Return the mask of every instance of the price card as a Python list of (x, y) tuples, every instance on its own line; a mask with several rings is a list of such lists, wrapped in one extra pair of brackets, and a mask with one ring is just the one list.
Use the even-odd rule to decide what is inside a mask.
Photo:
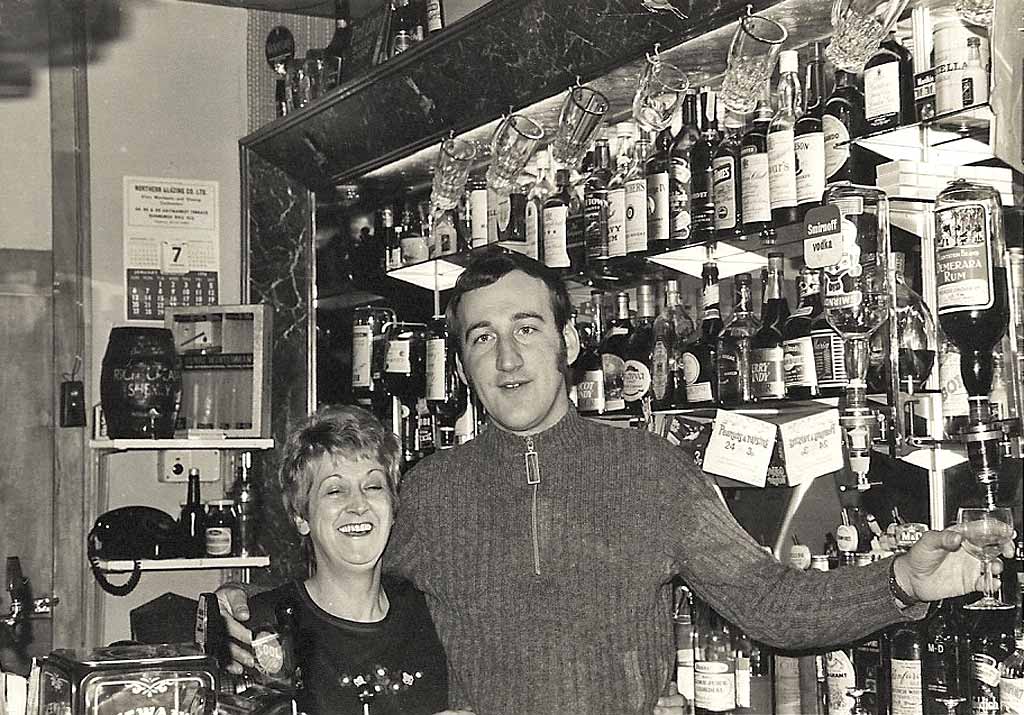
[(705, 472), (722, 476), (759, 487), (765, 487), (768, 467), (775, 441), (778, 426), (752, 417), (723, 410), (717, 410), (712, 431), (705, 454), (702, 467)]
[(827, 205), (812, 208), (807, 214), (804, 223), (804, 260), (807, 267), (814, 269), (821, 268), (839, 263), (843, 254), (843, 243), (841, 237), (841, 218), (839, 208), (834, 205)]
[(842, 469), (844, 465), (842, 446), (842, 434), (840, 429), (838, 411), (833, 409), (789, 421), (779, 426), (782, 441), (788, 485), (794, 486)]

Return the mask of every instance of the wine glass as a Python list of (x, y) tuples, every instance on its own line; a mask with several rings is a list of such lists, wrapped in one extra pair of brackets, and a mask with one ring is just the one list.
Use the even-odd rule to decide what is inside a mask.
[(963, 545), (966, 550), (984, 563), (985, 587), (984, 598), (964, 607), (973, 610), (985, 610), (1006, 608), (1010, 605), (1001, 601), (991, 588), (992, 579), (991, 563), (998, 558), (1004, 545), (1012, 540), (1014, 533), (1012, 515), (1010, 508), (960, 508), (958, 515), (958, 525), (963, 538)]
[(966, 701), (966, 698), (960, 697), (944, 697), (935, 699), (947, 708), (947, 715), (956, 715), (958, 705)]

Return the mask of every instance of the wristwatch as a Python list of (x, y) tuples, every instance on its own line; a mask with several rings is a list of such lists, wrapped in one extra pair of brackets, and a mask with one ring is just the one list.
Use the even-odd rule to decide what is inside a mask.
[(906, 592), (899, 584), (895, 572), (895, 567), (896, 557), (892, 557), (890, 565), (888, 582), (891, 594), (901, 608), (908, 608), (917, 604), (917, 600)]

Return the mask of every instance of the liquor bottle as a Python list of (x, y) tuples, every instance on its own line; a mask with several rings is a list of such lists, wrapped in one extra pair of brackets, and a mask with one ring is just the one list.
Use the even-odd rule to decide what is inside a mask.
[(399, 401), (399, 413), (393, 417), (393, 429), (400, 437), (403, 449), (403, 458), (406, 463), (415, 462), (418, 428), (416, 402), (425, 393), (425, 329), (420, 325), (398, 322), (391, 325), (388, 330), (384, 374), (384, 383), (388, 392)]
[(390, 271), (401, 267), (400, 231), (396, 227), (394, 205), (389, 201), (378, 210), (375, 216), (375, 222), (374, 233), (384, 245), (384, 263), (381, 268), (385, 271)]
[(670, 167), (669, 201), (670, 219), (670, 242), (673, 247), (685, 246), (690, 241), (692, 222), (690, 192), (691, 170), (691, 150), (699, 138), (698, 121), (699, 101), (695, 89), (688, 89), (683, 97), (681, 112), (681, 126), (670, 149), (669, 161)]
[(717, 373), (718, 337), (723, 325), (720, 308), (719, 275), (717, 265), (709, 262), (704, 264), (702, 271), (702, 320), (700, 334), (687, 344), (680, 357), (683, 392), (682, 399), (677, 398), (677, 403), (693, 405), (715, 402), (717, 398)]
[(691, 149), (691, 180), (690, 188), (691, 210), (691, 234), (693, 243), (705, 243), (715, 240), (714, 169), (713, 164), (715, 153), (719, 139), (717, 113), (717, 94), (709, 88), (702, 88), (699, 97), (698, 128), (700, 132), (700, 137)]
[(205, 541), (205, 510), (201, 498), (200, 472), (198, 468), (192, 467), (188, 471), (187, 501), (182, 504), (178, 523), (181, 542), (181, 548), (182, 556), (190, 558), (199, 558), (205, 555), (206, 548)]
[(1006, 715), (1024, 715), (1024, 633), (1017, 633), (1016, 638), (1016, 645), (1014, 653), (1004, 661), (1000, 669), (999, 695), (1001, 712)]
[[(654, 321), (651, 379), (652, 409), (656, 410), (667, 409), (675, 405), (677, 385), (676, 381), (677, 371), (676, 362), (680, 344), (693, 332), (692, 320), (684, 312), (680, 302), (678, 281), (671, 279), (664, 282), (665, 305)], [(682, 390), (683, 386), (679, 384), (677, 389)]]
[(582, 283), (589, 283), (588, 270), (586, 233), (585, 200), (584, 185), (593, 168), (594, 160), (594, 153), (591, 149), (586, 155), (580, 167), (580, 174), (570, 171), (568, 211), (566, 225), (566, 249), (569, 259), (570, 267), (566, 274), (573, 277)]
[(717, 358), (718, 367), (717, 371), (718, 401), (725, 405), (735, 405), (749, 402), (752, 398), (750, 364), (752, 338), (761, 326), (752, 311), (751, 298), (751, 277), (749, 273), (741, 273), (734, 277), (734, 306), (732, 316), (719, 335)]
[(588, 271), (592, 274), (599, 274), (605, 271), (602, 264), (609, 259), (609, 226), (608, 185), (612, 176), (611, 167), (610, 148), (607, 139), (602, 135), (596, 140), (594, 150), (594, 167), (584, 183), (584, 210), (586, 253)]
[(824, 60), (820, 43), (814, 43), (814, 57), (807, 67), (804, 94), (803, 114), (797, 121), (795, 129), (794, 147), (796, 163), (796, 188), (799, 216), (801, 221), (809, 209), (820, 204), (825, 187), (825, 156), (823, 126), (824, 84)]
[(736, 707), (736, 663), (732, 648), (732, 640), (728, 623), (708, 606), (704, 605), (702, 617), (698, 619), (697, 642), (694, 658), (694, 692), (695, 714), (700, 715), (734, 712)]
[[(774, 715), (803, 715), (801, 691), (801, 656), (781, 653), (776, 653), (774, 657)], [(791, 558), (786, 565), (791, 568), (802, 570), (803, 566)]]
[[(959, 602), (955, 599), (945, 599), (928, 618), (924, 625), (922, 663), (923, 694), (925, 715), (947, 715), (947, 710), (941, 700), (967, 696), (964, 680), (961, 675), (960, 636)], [(960, 707), (955, 712), (963, 712), (966, 708)]]
[(756, 401), (786, 398), (784, 331), (789, 314), (788, 302), (783, 291), (784, 273), (784, 257), (782, 253), (772, 252), (768, 254), (768, 266), (760, 328), (750, 340), (750, 384), (751, 396)]
[(526, 211), (528, 187), (524, 187), (523, 183), (517, 181), (508, 193), (500, 192), (493, 192), (492, 196), (496, 199), (496, 209), (494, 213), (495, 228), (493, 232), (497, 237), (497, 241), (506, 247), (519, 252), (526, 252), (525, 245), (527, 241), (526, 228)]
[(676, 682), (677, 692), (685, 698), (688, 705), (694, 702), (694, 658), (696, 642), (696, 633), (694, 625), (694, 602), (692, 594), (684, 584), (675, 587), (673, 618), (674, 634), (676, 653)]
[(729, 111), (724, 119), (724, 134), (716, 149), (712, 163), (713, 175), (714, 225), (717, 240), (742, 240), (744, 235), (742, 208), (741, 150), (743, 123), (742, 115)]
[(794, 145), (796, 124), (801, 112), (801, 90), (798, 75), (798, 56), (796, 51), (786, 50), (779, 54), (780, 78), (778, 88), (778, 106), (769, 126), (767, 139), (769, 158), (769, 173), (772, 220), (776, 228), (798, 221), (795, 149)]
[(407, 265), (419, 262), (427, 258), (426, 245), (419, 214), (415, 200), (410, 197), (405, 201), (401, 216), (400, 225), (401, 223), (400, 243), (402, 259), (402, 264)]
[(394, 37), (400, 32), (406, 32), (413, 42), (421, 42), (425, 37), (425, 19), (416, 4), (410, 0), (392, 0), (392, 32)]
[(569, 184), (570, 174), (567, 169), (561, 168), (555, 172), (555, 190), (543, 205), (543, 255), (545, 265), (561, 273), (569, 271), (571, 264), (567, 249), (567, 225), (571, 196)]
[(389, 414), (390, 396), (387, 392), (383, 376), (387, 343), (385, 328), (396, 320), (394, 311), (388, 308), (369, 306), (357, 306), (353, 312), (352, 339), (352, 394), (356, 404), (370, 411), (382, 420)]
[(434, 441), (439, 448), (446, 449), (454, 446), (455, 435), (454, 430), (455, 422), (460, 414), (466, 409), (468, 390), (457, 373), (455, 354), (450, 348), (453, 344), (445, 316), (441, 314), (434, 316), (429, 324), (425, 344), (425, 388), (424, 395), (429, 413), (433, 415), (437, 431)]
[(863, 129), (864, 98), (856, 83), (856, 77), (851, 73), (838, 69), (835, 74), (835, 82), (833, 90), (825, 104), (822, 119), (822, 127), (824, 138), (825, 166), (825, 178), (826, 184), (842, 181), (854, 181), (856, 177), (851, 152), (851, 142), (861, 136)]
[(615, 295), (615, 317), (609, 322), (609, 326), (599, 350), (601, 357), (605, 388), (605, 413), (623, 413), (626, 408), (623, 383), (625, 369), (626, 349), (631, 329), (628, 293), (620, 292)]
[(981, 37), (968, 37), (967, 42), (967, 57), (961, 81), (961, 98), (963, 109), (988, 102), (989, 96), (989, 78), (987, 69), (984, 64), (980, 49)]
[(654, 286), (648, 282), (637, 286), (637, 314), (626, 343), (623, 379), (623, 397), (626, 402), (627, 410), (636, 415), (641, 416), (645, 414), (645, 402), (648, 410), (651, 397), (652, 377), (652, 364), (654, 345), (654, 327), (656, 312), (655, 305)]
[(629, 121), (616, 124), (617, 144), (616, 148), (615, 169), (608, 183), (607, 202), (608, 247), (607, 252), (610, 266), (616, 267), (621, 263), (621, 259), (626, 255), (626, 179), (632, 160), (632, 146), (635, 129), (634, 123)]
[(669, 152), (672, 142), (671, 128), (666, 128), (657, 135), (653, 149), (646, 161), (645, 170), (648, 202), (647, 227), (648, 254), (662, 253), (669, 249), (670, 241), (670, 197)]
[(847, 645), (841, 648), (830, 651), (825, 655), (828, 691), (828, 715), (852, 715), (854, 702), (847, 692), (852, 688), (857, 687), (856, 669), (854, 664), (855, 650), (852, 645)]
[(526, 219), (526, 254), (540, 261), (545, 262), (543, 239), (544, 233), (543, 213), (546, 202), (556, 191), (556, 187), (552, 181), (550, 172), (551, 164), (550, 153), (546, 148), (536, 151), (535, 157), (537, 172), (537, 178), (530, 188), (527, 196)]
[(467, 201), (468, 233), (471, 247), (476, 248), (487, 244), (488, 240), (488, 194), (486, 178), (482, 176), (469, 178), (466, 188)]
[(625, 224), (627, 257), (641, 257), (648, 253), (648, 208), (646, 166), (647, 153), (650, 147), (644, 132), (640, 132), (633, 146), (633, 157), (625, 179), (626, 201), (626, 220)]
[(736, 713), (748, 713), (752, 715), (772, 714), (772, 680), (771, 655), (766, 647), (752, 640), (736, 626), (730, 626), (733, 636), (733, 648), (736, 658)]
[(989, 400), (993, 374), (993, 353), (1008, 328), (1009, 314), (1002, 213), (999, 194), (994, 188), (960, 179), (951, 183), (937, 196), (935, 214), (936, 310), (943, 333), (961, 351), (961, 372), (969, 397), (971, 422), (987, 421), (990, 413)]
[(770, 81), (766, 81), (755, 110), (755, 118), (750, 129), (744, 135), (741, 142), (740, 158), (741, 180), (741, 209), (744, 235), (758, 235), (768, 243), (773, 242), (773, 229), (771, 213), (768, 148), (767, 141), (768, 130), (773, 114)]
[(603, 314), (602, 295), (600, 291), (592, 291), (590, 303), (591, 319), (590, 333), (581, 353), (574, 364), (574, 382), (576, 386), (577, 408), (581, 415), (599, 415), (604, 413), (606, 407), (605, 400), (605, 385), (602, 360), (600, 350), (603, 333)]
[(902, 623), (895, 626), (889, 633), (890, 649), (890, 693), (891, 700), (890, 715), (923, 715), (922, 658), (922, 639), (919, 625), (915, 623)]
[(323, 51), (324, 55), (324, 61), (323, 92), (332, 89), (340, 85), (346, 77), (344, 64), (347, 58), (351, 45), (352, 32), (350, 6), (349, 0), (335, 0), (335, 29), (330, 41)]
[(898, 40), (893, 29), (882, 42), (874, 55), (864, 65), (864, 85), (865, 131), (872, 132), (891, 129), (911, 123), (915, 120), (913, 89), (913, 66), (910, 52)]
[(1012, 609), (963, 610), (966, 636), (964, 644), (969, 666), (968, 695), (971, 715), (992, 715), (1008, 711), (1001, 709), (1000, 696), (1001, 665), (1010, 658), (1015, 649), (1014, 624), (1017, 619), (1017, 611)]
[(238, 476), (232, 490), (236, 520), (235, 532), (232, 538), (233, 556), (246, 557), (257, 555), (259, 551), (256, 538), (257, 528), (256, 522), (259, 508), (257, 493), (251, 479), (252, 453), (248, 451), (244, 451), (239, 454), (238, 467)]
[(841, 523), (836, 530), (836, 538), (840, 552), (867, 553), (871, 551), (871, 540), (874, 533), (869, 525), (869, 515), (862, 507), (862, 496), (860, 492), (848, 491), (844, 493), (844, 505), (841, 512)]
[(799, 306), (787, 319), (783, 328), (784, 378), (787, 398), (797, 400), (814, 398), (818, 393), (818, 386), (811, 335), (811, 329), (815, 313), (821, 313), (821, 304), (819, 275), (817, 271), (805, 267), (801, 270), (798, 282)]
[(843, 338), (828, 321), (823, 309), (816, 314), (812, 314), (811, 331), (812, 348), (814, 353), (814, 362), (820, 397), (838, 397), (842, 395), (848, 382), (845, 364), (845, 346)]
[(426, 0), (426, 30), (430, 36), (444, 29), (445, 25), (445, 17), (443, 0)]

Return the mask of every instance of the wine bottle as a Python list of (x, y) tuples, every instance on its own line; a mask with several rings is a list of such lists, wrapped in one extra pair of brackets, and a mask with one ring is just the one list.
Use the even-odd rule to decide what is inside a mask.
[(798, 282), (799, 306), (786, 320), (783, 329), (784, 377), (787, 398), (797, 400), (814, 398), (818, 393), (818, 386), (811, 335), (811, 328), (815, 313), (821, 313), (821, 305), (819, 275), (817, 271), (805, 267), (801, 270)]
[(783, 291), (784, 275), (784, 257), (782, 253), (772, 252), (768, 254), (767, 280), (764, 286), (764, 297), (760, 328), (751, 339), (750, 372), (750, 387), (752, 399), (756, 401), (778, 399), (784, 399), (786, 395), (784, 348), (784, 330), (789, 314), (788, 302)]
[(690, 181), (691, 217), (691, 234), (693, 243), (707, 243), (715, 238), (714, 156), (719, 140), (717, 110), (717, 94), (709, 88), (702, 88), (699, 97), (698, 128), (700, 132), (700, 137), (691, 149), (691, 176)]
[(807, 65), (804, 92), (803, 115), (797, 120), (795, 128), (794, 148), (796, 164), (796, 188), (799, 216), (801, 221), (809, 209), (820, 204), (825, 187), (825, 156), (823, 127), (824, 83), (824, 59), (820, 43), (814, 43), (814, 55), (812, 61)]
[(698, 97), (695, 90), (689, 88), (683, 96), (681, 114), (681, 127), (671, 147), (669, 156), (670, 172), (669, 196), (670, 214), (670, 242), (673, 247), (679, 247), (687, 244), (690, 239), (692, 227), (692, 218), (690, 194), (691, 166), (691, 149), (699, 141), (698, 118)]
[(770, 195), (772, 211), (772, 220), (776, 228), (793, 223), (799, 219), (796, 181), (795, 128), (801, 112), (801, 90), (798, 75), (798, 56), (796, 51), (786, 50), (779, 54), (780, 78), (778, 88), (778, 106), (769, 126), (768, 137)]
[(626, 408), (623, 385), (626, 357), (626, 347), (632, 330), (629, 311), (629, 293), (621, 292), (615, 296), (615, 314), (599, 350), (601, 357), (605, 388), (605, 413), (623, 413)]
[(824, 139), (825, 167), (825, 178), (826, 184), (842, 181), (852, 181), (856, 180), (851, 151), (851, 142), (861, 136), (864, 110), (864, 98), (856, 84), (855, 75), (838, 69), (835, 74), (835, 83), (832, 93), (826, 101), (822, 118), (822, 127)]
[(715, 402), (717, 398), (717, 373), (718, 337), (723, 325), (720, 308), (719, 273), (716, 264), (710, 262), (703, 264), (702, 275), (702, 319), (700, 335), (695, 334), (694, 340), (687, 344), (680, 357), (683, 394), (677, 399), (677, 403), (693, 405)]
[(769, 243), (773, 242), (774, 229), (772, 223), (767, 136), (769, 125), (773, 115), (770, 82), (766, 81), (756, 106), (755, 118), (751, 127), (744, 135), (741, 142), (741, 209), (744, 235), (760, 235), (762, 239)]
[(923, 715), (922, 660), (922, 640), (919, 626), (915, 623), (902, 623), (895, 626), (889, 633), (890, 643), (890, 686), (891, 700), (890, 715)]
[(724, 122), (724, 134), (716, 149), (712, 163), (713, 175), (714, 224), (717, 240), (742, 240), (744, 236), (742, 206), (741, 150), (743, 123), (742, 115), (729, 111)]
[(760, 323), (752, 312), (751, 297), (751, 277), (749, 273), (741, 273), (734, 277), (734, 306), (732, 316), (718, 337), (717, 370), (718, 400), (722, 405), (736, 405), (749, 402), (752, 398), (750, 365), (751, 357), (751, 340), (760, 327)]
[(874, 55), (865, 63), (864, 78), (865, 130), (872, 132), (891, 129), (913, 122), (915, 117), (913, 90), (913, 67), (911, 54), (897, 39), (895, 31), (891, 30)]
[(924, 711), (926, 715), (947, 715), (946, 706), (940, 701), (945, 698), (967, 697), (966, 684), (961, 677), (960, 670), (960, 631), (961, 627), (957, 599), (945, 599), (940, 605), (928, 618), (924, 626), (922, 664)]

